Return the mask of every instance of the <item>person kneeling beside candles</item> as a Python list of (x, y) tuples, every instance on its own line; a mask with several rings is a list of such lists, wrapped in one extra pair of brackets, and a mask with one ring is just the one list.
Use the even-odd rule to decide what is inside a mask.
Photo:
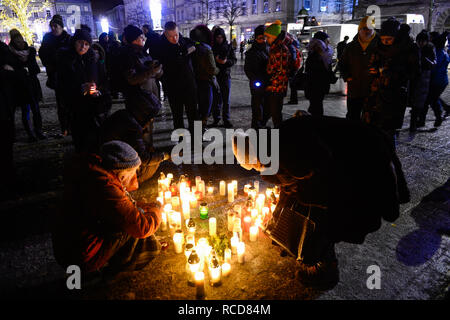
[[(409, 202), (409, 192), (400, 163), (393, 146), (387, 136), (378, 129), (356, 121), (332, 117), (315, 117), (299, 112), (293, 117), (282, 122), (279, 129), (279, 140), (275, 142), (279, 145), (278, 160), (274, 153), (277, 149), (275, 145), (267, 145), (272, 161), (279, 160), (279, 168), (276, 173), (268, 175), (268, 165), (261, 164), (259, 152), (256, 161), (252, 161), (250, 150), (260, 151), (261, 145), (244, 134), (239, 134), (233, 139), (233, 151), (240, 165), (249, 170), (254, 169), (261, 173), (261, 179), (280, 186), (281, 191), (278, 203), (268, 227), (275, 225), (284, 214), (292, 216), (293, 211), (309, 217), (315, 222), (314, 234), (315, 238), (314, 245), (306, 248), (311, 249), (296, 256), (298, 264), (296, 275), (298, 280), (307, 286), (326, 288), (334, 287), (340, 279), (335, 252), (335, 243), (342, 242), (362, 244), (367, 234), (374, 232), (380, 228), (382, 219), (391, 222), (395, 221), (399, 215), (399, 204)], [(244, 144), (237, 143), (239, 135), (246, 140)], [(302, 230), (308, 223), (304, 223), (296, 230)], [(303, 242), (302, 250), (306, 247)], [(245, 150), (239, 149), (245, 146)]]
[(136, 151), (129, 145), (120, 141), (111, 141), (102, 145), (98, 155), (94, 154), (85, 155), (77, 154), (66, 163), (64, 170), (64, 190), (62, 207), (55, 219), (52, 232), (52, 238), (55, 258), (60, 265), (66, 268), (70, 265), (78, 265), (84, 273), (93, 274), (99, 271), (100, 275), (111, 276), (122, 271), (129, 271), (142, 269), (160, 252), (161, 245), (154, 235), (158, 228), (162, 219), (160, 206), (159, 202), (149, 203), (141, 203), (134, 200), (129, 192), (138, 189), (136, 173), (141, 163), (140, 159)]

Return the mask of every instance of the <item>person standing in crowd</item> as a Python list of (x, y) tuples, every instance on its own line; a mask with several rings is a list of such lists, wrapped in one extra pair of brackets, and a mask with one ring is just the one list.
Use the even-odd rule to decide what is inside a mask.
[(213, 39), (212, 33), (206, 25), (197, 25), (191, 32), (190, 36), (191, 40), (195, 42), (195, 46), (196, 50), (193, 54), (192, 61), (198, 89), (198, 98), (200, 118), (202, 122), (203, 130), (207, 126), (207, 122), (210, 114), (213, 100), (213, 86), (218, 86), (216, 76), (219, 72), (219, 68), (216, 67), (216, 64), (211, 46)]
[(270, 113), (267, 107), (267, 102), (265, 89), (269, 82), (269, 76), (267, 73), (267, 66), (269, 59), (269, 49), (266, 42), (264, 34), (264, 25), (258, 25), (254, 31), (254, 41), (250, 49), (245, 54), (244, 71), (249, 80), (249, 83), (251, 96), (252, 118), (251, 127), (255, 129), (264, 128), (268, 119), (270, 118)]
[[(315, 224), (314, 232), (310, 229), (301, 254), (296, 251), (297, 265), (296, 277), (303, 285), (320, 289), (329, 289), (335, 286), (339, 280), (338, 262), (335, 252), (335, 244), (341, 242), (362, 244), (368, 234), (376, 231), (381, 227), (382, 219), (393, 223), (400, 215), (399, 205), (410, 201), (409, 191), (398, 156), (386, 136), (377, 129), (361, 122), (335, 117), (315, 117), (298, 111), (295, 116), (283, 122), (279, 129), (279, 168), (276, 174), (268, 174), (267, 169), (258, 158), (250, 163), (249, 150), (257, 150), (262, 146), (253, 144), (253, 139), (247, 139), (243, 151), (237, 139), (233, 139), (233, 151), (240, 165), (248, 170), (254, 169), (261, 173), (261, 178), (269, 183), (278, 185), (281, 189), (280, 197), (267, 228), (270, 232), (280, 219), (282, 211), (291, 209), (296, 217), (288, 222), (295, 223), (301, 215)], [(306, 230), (307, 226), (299, 223), (297, 230)], [(266, 149), (270, 150), (270, 139), (267, 139)]]
[(86, 29), (77, 29), (72, 37), (70, 46), (59, 50), (58, 55), (58, 65), (57, 69), (58, 85), (57, 89), (62, 93), (64, 105), (69, 108), (71, 115), (71, 129), (72, 137), (76, 152), (94, 152), (98, 149), (99, 141), (99, 128), (104, 120), (108, 112), (111, 108), (111, 98), (107, 88), (106, 79), (99, 76), (99, 68), (95, 53), (92, 47), (92, 37)]
[(194, 126), (194, 121), (198, 119), (197, 106), (197, 88), (191, 58), (192, 54), (195, 50), (195, 46), (187, 38), (182, 37), (175, 22), (169, 20), (164, 27), (164, 33), (161, 38), (161, 54), (160, 59), (163, 66), (163, 75), (162, 79), (164, 92), (168, 99), (173, 118), (174, 129), (185, 128), (183, 117), (183, 111), (186, 110), (188, 121), (189, 129), (193, 134)]
[(265, 29), (264, 34), (270, 47), (269, 52), (269, 60), (267, 66), (267, 73), (270, 78), (268, 83), (265, 89), (267, 93), (267, 102), (275, 129), (278, 128), (282, 121), (282, 115), (283, 99), (286, 95), (289, 78), (292, 74), (294, 69), (294, 58), (291, 52), (295, 52), (295, 49), (288, 48), (292, 45), (293, 40), (290, 34), (281, 29), (281, 21), (277, 20)]
[(99, 37), (98, 43), (101, 45), (105, 53), (109, 51), (108, 50), (109, 38), (108, 33), (104, 32), (100, 34)]
[(410, 132), (415, 132), (418, 125), (423, 126), (419, 121), (419, 117), (422, 113), (429, 93), (430, 85), (431, 70), (436, 64), (436, 52), (434, 46), (430, 41), (429, 33), (425, 30), (423, 30), (416, 36), (416, 51), (418, 54), (418, 59), (419, 65), (418, 72), (411, 82), (412, 91), (411, 104)]
[(8, 46), (0, 40), (0, 137), (0, 147), (2, 151), (2, 155), (0, 158), (0, 164), (3, 169), (4, 167), (4, 179), (9, 182), (1, 184), (0, 189), (0, 200), (7, 199), (15, 191), (16, 181), (14, 164), (13, 159), (13, 146), (15, 138), (14, 121), (15, 123), (14, 110), (14, 83), (10, 80), (14, 78), (14, 69), (8, 64), (7, 57), (10, 54)]
[(85, 274), (99, 274), (106, 277), (111, 277), (120, 272), (139, 270), (146, 266), (160, 251), (161, 245), (154, 235), (161, 222), (161, 211), (160, 204), (156, 202), (148, 203), (135, 201), (129, 193), (139, 188), (136, 176), (141, 161), (136, 151), (126, 143), (119, 141), (112, 141), (102, 145), (98, 154), (76, 154), (64, 164), (64, 182), (63, 205), (52, 224), (52, 240), (55, 259), (62, 267), (66, 268), (70, 265), (78, 265)]
[(126, 108), (133, 112), (141, 113), (144, 110), (150, 109), (153, 116), (149, 121), (148, 134), (150, 148), (152, 148), (153, 124), (154, 118), (161, 109), (161, 105), (158, 95), (159, 91), (155, 80), (162, 77), (162, 67), (159, 61), (152, 59), (144, 50), (145, 38), (141, 29), (135, 26), (129, 25), (124, 30), (124, 37), (127, 43), (124, 48), (121, 57), (121, 72), (123, 80), (123, 86), (122, 91), (125, 97), (125, 102)]
[[(296, 72), (289, 77), (290, 97), (288, 104), (298, 104), (298, 95), (296, 83)], [(297, 51), (299, 53), (299, 57), (295, 57), (302, 60), (303, 59), (302, 54), (300, 48), (300, 42), (294, 37), (292, 37), (293, 41), (293, 46), (297, 49), (295, 52), (295, 56), (296, 56)], [(301, 63), (302, 62), (298, 62), (298, 67), (300, 67)]]
[(244, 58), (245, 46), (245, 42), (243, 39), (240, 43), (240, 52), (241, 60), (245, 59)]
[(309, 100), (310, 104), (308, 110), (313, 116), (323, 116), (324, 112), (323, 105), (324, 96), (330, 91), (330, 76), (332, 75), (331, 62), (333, 52), (328, 40), (329, 36), (324, 32), (318, 30), (310, 42), (308, 49), (308, 56), (305, 65), (306, 80), (305, 93), (305, 97)]
[[(15, 106), (20, 106), (22, 113), (22, 121), (24, 128), (27, 133), (30, 142), (34, 142), (40, 139), (46, 138), (42, 132), (42, 118), (39, 106), (39, 103), (42, 99), (42, 90), (37, 75), (41, 72), (36, 60), (36, 51), (34, 47), (28, 45), (23, 38), (20, 32), (16, 29), (11, 29), (10, 34), (9, 55), (7, 61), (8, 65), (14, 69), (13, 78), (14, 102)], [(30, 111), (33, 115), (33, 119), (31, 122)]]
[(370, 79), (368, 71), (369, 67), (369, 59), (376, 51), (379, 40), (375, 30), (375, 20), (367, 16), (360, 21), (357, 34), (349, 44), (345, 48), (341, 58), (339, 66), (342, 77), (347, 84), (347, 111), (346, 118), (351, 120), (360, 121), (364, 104), (370, 92)]
[(57, 53), (60, 48), (68, 47), (70, 43), (70, 36), (64, 29), (63, 20), (60, 15), (54, 15), (49, 24), (52, 32), (47, 33), (43, 38), (41, 46), (39, 50), (39, 56), (43, 65), (46, 69), (47, 77), (48, 78), (46, 84), (48, 88), (55, 90), (58, 120), (60, 124), (62, 136), (68, 136), (70, 127), (69, 120), (69, 111), (67, 107), (63, 105), (62, 98), (62, 94), (58, 89), (56, 73), (57, 65)]
[(343, 53), (348, 43), (347, 42), (349, 38), (350, 37), (346, 35), (343, 40), (338, 43), (336, 48), (337, 54), (337, 63), (335, 72), (338, 71), (340, 71), (340, 64), (342, 59)]
[(149, 25), (147, 24), (146, 24), (142, 26), (142, 30), (146, 39), (144, 47), (144, 52), (148, 52), (149, 55), (154, 59), (160, 59), (160, 54), (158, 51), (160, 47), (160, 35), (151, 29)]
[(213, 112), (214, 122), (211, 126), (217, 126), (220, 121), (222, 112), (223, 123), (225, 128), (232, 128), (233, 126), (230, 120), (230, 106), (229, 102), (230, 98), (231, 78), (231, 68), (237, 61), (235, 54), (231, 46), (226, 39), (225, 33), (223, 29), (218, 27), (213, 31), (214, 39), (212, 48), (216, 64), (220, 71), (217, 75), (217, 79), (220, 90), (214, 90), (215, 95), (212, 109)]
[(442, 110), (442, 106), (440, 98), (441, 94), (443, 93), (449, 82), (448, 77), (448, 65), (450, 62), (450, 58), (445, 49), (447, 34), (443, 32), (443, 34), (434, 35), (432, 40), (436, 50), (436, 64), (431, 71), (430, 86), (428, 96), (424, 107), (419, 115), (418, 127), (420, 126), (424, 126), (429, 106), (431, 106), (435, 116), (434, 127), (439, 127), (442, 123), (443, 119)]
[(121, 51), (122, 47), (120, 41), (118, 41), (117, 36), (113, 31), (108, 31), (108, 42), (107, 46), (108, 50), (106, 52), (106, 68), (111, 92), (111, 96), (116, 99), (120, 98), (119, 97), (120, 87), (120, 79), (121, 77), (119, 68), (117, 68), (117, 64), (120, 64), (120, 59)]
[(396, 38), (399, 28), (399, 23), (395, 18), (390, 18), (382, 23), (380, 33), (380, 43), (374, 55), (370, 58), (369, 67), (369, 72), (371, 80), (371, 92), (364, 107), (363, 118), (365, 122), (377, 127), (386, 133), (390, 138), (395, 146), (395, 133), (402, 115), (403, 108), (401, 103), (406, 103), (405, 97), (407, 90), (408, 82), (412, 75), (411, 74), (416, 67), (416, 63), (414, 57), (414, 53), (407, 50), (400, 43), (396, 42)]

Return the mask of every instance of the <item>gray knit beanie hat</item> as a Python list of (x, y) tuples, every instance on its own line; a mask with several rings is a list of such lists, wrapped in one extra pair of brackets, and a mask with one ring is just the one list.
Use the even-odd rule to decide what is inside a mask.
[(128, 144), (124, 142), (116, 140), (113, 140), (102, 145), (100, 149), (100, 155), (102, 159), (102, 165), (105, 169), (112, 170), (119, 170), (135, 168), (141, 164), (141, 161), (139, 157), (137, 152)]

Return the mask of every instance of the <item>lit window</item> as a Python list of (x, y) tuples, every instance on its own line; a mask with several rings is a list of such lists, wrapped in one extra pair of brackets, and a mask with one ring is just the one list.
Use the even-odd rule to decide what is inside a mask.
[(276, 13), (277, 12), (281, 11), (281, 2), (282, 1), (278, 0), (276, 2), (275, 9)]
[(263, 13), (268, 13), (269, 11), (269, 2), (268, 0), (264, 0), (263, 5)]
[(311, 0), (304, 0), (304, 8), (309, 11), (310, 9), (311, 11)]
[(326, 0), (320, 0), (320, 12), (326, 12), (327, 10), (328, 1)]
[(51, 18), (51, 11), (50, 10), (46, 10), (46, 16), (47, 18)]

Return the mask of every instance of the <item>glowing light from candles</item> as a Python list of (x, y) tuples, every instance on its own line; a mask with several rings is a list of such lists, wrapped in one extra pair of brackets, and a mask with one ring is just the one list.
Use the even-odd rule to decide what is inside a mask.
[(211, 236), (215, 236), (216, 234), (216, 228), (217, 222), (215, 217), (211, 217), (210, 219), (209, 217), (209, 235)]
[(231, 267), (230, 263), (226, 262), (222, 265), (222, 273), (223, 277), (227, 277), (230, 273), (231, 269)]
[(243, 242), (239, 242), (237, 246), (237, 248), (238, 262), (241, 263), (241, 264), (245, 262), (245, 243)]
[(182, 252), (182, 246), (183, 234), (181, 233), (176, 232), (173, 237), (173, 239), (175, 251), (177, 254)]
[(221, 180), (223, 181), (220, 181), (220, 186), (219, 188), (220, 192), (220, 196), (225, 196), (226, 194), (226, 185), (225, 181)]
[(251, 242), (255, 242), (257, 240), (258, 236), (258, 230), (259, 230), (257, 226), (253, 226), (251, 227), (250, 228), (250, 232), (249, 237)]

